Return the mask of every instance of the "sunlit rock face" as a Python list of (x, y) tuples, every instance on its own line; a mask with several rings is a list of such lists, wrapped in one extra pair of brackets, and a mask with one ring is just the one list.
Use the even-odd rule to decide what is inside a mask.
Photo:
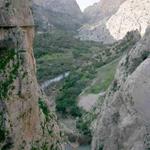
[[(115, 1), (110, 0), (106, 1), (100, 1), (100, 3), (95, 4), (94, 6), (89, 8), (85, 11), (87, 15), (86, 16), (87, 20), (89, 20), (87, 24), (80, 28), (79, 33), (79, 37), (83, 40), (91, 40), (98, 41), (106, 43), (112, 43), (115, 41), (122, 39), (129, 32), (136, 29), (140, 32), (143, 37), (144, 34), (146, 29), (150, 22), (150, 1), (148, 0), (141, 0), (143, 1), (137, 0), (119, 0)], [(89, 19), (91, 18), (95, 18), (93, 20)], [(100, 5), (99, 5), (101, 3), (101, 8)]]
[(3, 26), (23, 26), (34, 25), (33, 20), (30, 8), (29, 7), (29, 3), (26, 2), (22, 0), (18, 1), (19, 0), (11, 0), (13, 1), (7, 0), (1, 0), (0, 3), (0, 21), (1, 19), (0, 25)]
[(142, 37), (145, 33), (146, 28), (147, 28), (150, 23), (150, 1), (148, 0), (126, 0), (120, 7), (116, 14), (115, 14), (110, 18), (106, 24), (108, 29), (109, 29), (110, 34), (117, 40), (121, 39), (125, 36), (127, 32), (138, 29), (138, 31), (141, 33)]
[[(37, 148), (41, 149), (45, 148), (50, 149), (52, 145), (62, 150), (60, 132), (57, 123), (56, 115), (50, 112), (48, 103), (46, 98), (41, 91), (37, 83), (36, 76), (35, 77), (36, 69), (35, 61), (34, 59), (32, 46), (34, 37), (34, 24), (30, 8), (30, 4), (28, 0), (1, 0), (0, 3), (0, 149), (2, 150), (6, 149), (19, 150), (29, 150)], [(49, 133), (50, 130), (54, 137)]]
[(119, 64), (114, 80), (112, 84), (108, 90), (104, 102), (99, 110), (99, 116), (97, 120), (97, 124), (94, 130), (93, 137), (92, 146), (92, 150), (148, 150), (150, 147), (150, 120), (149, 116), (150, 112), (149, 108), (150, 106), (150, 50), (150, 29), (148, 28), (143, 38), (135, 45), (133, 47), (122, 59)]
[(115, 41), (109, 32), (109, 29), (107, 29), (106, 24), (106, 23), (111, 16), (117, 11), (120, 6), (125, 0), (114, 0), (116, 1), (110, 0), (101, 0), (100, 2), (96, 3), (92, 6), (91, 6), (86, 9), (85, 8), (84, 15), (86, 23), (79, 29), (79, 38), (82, 40), (88, 40), (99, 41), (105, 43), (111, 43)]

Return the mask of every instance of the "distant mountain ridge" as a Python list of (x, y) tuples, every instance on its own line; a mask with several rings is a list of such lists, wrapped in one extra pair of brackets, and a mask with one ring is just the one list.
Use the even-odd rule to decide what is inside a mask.
[(124, 0), (115, 0), (115, 3), (114, 0), (100, 0), (100, 1), (96, 3), (91, 6), (87, 7), (84, 11), (84, 15), (88, 23), (93, 23), (91, 24), (98, 22), (103, 19), (106, 18), (108, 18), (117, 11), (122, 2), (126, 1)]
[(81, 26), (83, 18), (83, 15), (76, 1), (77, 0), (33, 0), (33, 11), (36, 24), (38, 25), (40, 29), (46, 29), (50, 27), (56, 27), (61, 29), (70, 30), (75, 30)]
[(140, 35), (144, 35), (145, 31), (148, 26), (150, 22), (150, 2), (146, 0), (115, 0), (117, 1), (110, 0), (104, 1), (106, 0), (101, 0), (101, 1), (89, 7), (84, 11), (84, 15), (86, 19), (87, 23), (79, 29), (79, 37), (83, 40), (91, 40), (98, 41), (106, 43), (111, 43), (118, 40), (122, 39), (127, 33), (133, 30), (137, 30), (142, 34)]

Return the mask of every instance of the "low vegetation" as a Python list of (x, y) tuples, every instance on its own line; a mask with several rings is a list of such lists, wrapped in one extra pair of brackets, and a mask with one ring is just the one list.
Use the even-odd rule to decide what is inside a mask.
[(77, 119), (76, 126), (80, 133), (83, 135), (90, 137), (92, 136), (91, 133), (91, 131), (89, 127), (91, 126), (91, 124), (94, 120), (95, 118), (96, 120), (96, 113), (95, 115), (94, 111), (90, 111), (92, 112), (83, 112), (82, 117), (80, 117)]
[(113, 81), (116, 70), (116, 68), (118, 64), (119, 59), (117, 59), (108, 64), (104, 66), (99, 69), (98, 69), (97, 73), (98, 72), (95, 79), (94, 79), (92, 84), (89, 86), (85, 92), (90, 93), (98, 94), (102, 92), (105, 92), (108, 88), (111, 82)]
[[(0, 74), (1, 78), (2, 78), (4, 79), (0, 81), (0, 100), (2, 100), (6, 98), (13, 82), (16, 78), (18, 73), (19, 67), (19, 62), (18, 53), (17, 54), (16, 50), (12, 49), (3, 49), (0, 56), (1, 61), (0, 64)], [(10, 65), (12, 62), (12, 66)], [(18, 59), (16, 59), (17, 57)]]
[[(39, 98), (38, 105), (43, 115), (44, 115), (43, 120), (40, 124), (42, 129), (43, 138), (47, 137), (48, 134), (49, 139), (48, 141), (44, 141), (44, 139), (42, 145), (38, 145), (38, 142), (32, 145), (32, 150), (46, 150), (50, 149), (52, 150), (56, 150), (60, 149), (61, 145), (60, 140), (61, 142), (63, 138), (61, 137), (63, 136), (62, 132), (58, 130), (57, 132), (56, 129), (56, 124), (57, 120), (56, 116), (54, 112), (50, 111), (46, 102), (44, 99), (45, 98)], [(51, 139), (51, 143), (50, 141)]]
[(59, 30), (55, 30), (48, 33), (38, 34), (37, 35), (35, 41), (34, 48), (35, 46), (35, 55), (37, 60), (38, 68), (38, 78), (40, 82), (44, 81), (48, 79), (53, 78), (65, 72), (73, 70), (79, 68), (86, 63), (90, 62), (89, 60), (93, 54), (94, 53), (93, 49), (95, 49), (95, 53), (99, 51), (101, 46), (99, 43), (91, 42), (82, 42), (75, 38), (73, 36), (71, 33), (67, 33)]
[[(36, 59), (37, 59), (37, 66), (38, 68), (37, 73), (39, 82), (41, 83), (46, 80), (51, 79), (59, 75), (68, 71), (71, 73), (62, 83), (59, 87), (59, 91), (56, 97), (56, 110), (64, 115), (81, 116), (82, 111), (77, 105), (77, 98), (83, 91), (87, 87), (89, 87), (87, 92), (92, 93), (97, 93), (105, 91), (113, 80), (116, 66), (118, 62), (118, 58), (129, 48), (135, 43), (134, 39), (131, 35), (123, 41), (110, 45), (104, 45), (100, 43), (96, 42), (88, 41), (81, 41), (73, 36), (73, 34), (58, 30), (53, 30), (47, 33), (37, 34), (36, 37), (34, 46)], [(101, 67), (105, 65), (105, 67)]]

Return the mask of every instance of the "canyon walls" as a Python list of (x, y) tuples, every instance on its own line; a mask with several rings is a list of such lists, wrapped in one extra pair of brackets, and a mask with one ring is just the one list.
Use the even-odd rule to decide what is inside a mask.
[(150, 29), (148, 28), (143, 38), (135, 45), (133, 47), (122, 59), (119, 64), (114, 80), (107, 92), (104, 102), (99, 109), (99, 115), (94, 132), (93, 140), (92, 145), (92, 150), (148, 150), (150, 147), (150, 125), (149, 118), (150, 110), (149, 112), (150, 96), (150, 57), (149, 59), (150, 53)]
[(62, 149), (61, 140), (61, 133), (57, 124), (57, 119), (54, 113), (55, 112), (51, 112), (47, 99), (41, 91), (37, 83), (36, 76), (36, 65), (34, 57), (33, 52), (32, 46), (34, 37), (34, 24), (30, 7), (30, 2), (22, 0), (2, 0), (0, 3), (0, 68), (0, 150), (9, 149), (16, 150), (23, 149), (27, 150), (34, 149), (52, 148), (58, 149)]

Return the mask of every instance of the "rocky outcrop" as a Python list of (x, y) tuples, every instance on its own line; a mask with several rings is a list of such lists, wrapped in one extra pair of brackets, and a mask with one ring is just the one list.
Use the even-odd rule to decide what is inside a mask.
[[(79, 37), (83, 40), (91, 40), (98, 41), (106, 43), (113, 43), (111, 42), (117, 41), (124, 38), (127, 32), (129, 32), (136, 29), (140, 32), (142, 36), (144, 35), (145, 31), (148, 26), (150, 22), (150, 2), (146, 0), (141, 0), (143, 1), (137, 0), (120, 0), (114, 1), (111, 0), (107, 1), (101, 1), (101, 10), (97, 5), (100, 3), (96, 4), (96, 10), (94, 8), (90, 10), (95, 10), (94, 12), (87, 9), (85, 12), (88, 11), (87, 16), (89, 16), (88, 20), (92, 20), (90, 18), (97, 18), (95, 19), (90, 22), (91, 23), (89, 25), (84, 25), (79, 31)], [(98, 9), (100, 11), (96, 11)], [(93, 23), (92, 24), (91, 22), (95, 22)]]
[(119, 7), (125, 0), (114, 0), (116, 1), (110, 0), (101, 0), (100, 2), (96, 3), (92, 6), (87, 7), (84, 12), (85, 21), (86, 19), (86, 24), (82, 26), (79, 30), (79, 38), (83, 40), (89, 40), (98, 41), (106, 43), (111, 43), (115, 41), (109, 32), (109, 29), (107, 29), (106, 24), (106, 23), (110, 17), (114, 14), (115, 14)]
[(76, 1), (74, 0), (38, 0), (34, 0), (33, 3), (33, 7), (34, 17), (36, 21), (36, 23), (39, 27), (41, 29), (45, 29), (53, 27), (53, 26), (59, 28), (67, 30), (74, 30), (80, 27), (82, 23), (83, 17), (82, 13)]
[(33, 55), (32, 45), (34, 36), (34, 27), (32, 15), (29, 6), (30, 6), (28, 1), (20, 0), (1, 0), (0, 5), (0, 149), (3, 150), (10, 149), (14, 150), (18, 150), (45, 149), (62, 149), (61, 142), (61, 134), (57, 124), (57, 120), (55, 114), (50, 111), (47, 99), (42, 93), (39, 88), (36, 78), (35, 73), (36, 73), (34, 56)]
[(102, 20), (103, 19), (111, 17), (113, 13), (114, 14), (117, 11), (119, 7), (125, 0), (115, 0), (115, 3), (113, 0), (109, 0), (105, 1), (106, 0), (100, 0), (100, 1), (91, 6), (90, 6), (84, 10), (84, 14), (85, 18), (88, 23), (93, 24), (93, 22), (96, 23)]
[(141, 33), (142, 37), (145, 33), (146, 28), (147, 28), (150, 23), (150, 1), (144, 0), (126, 0), (120, 7), (116, 14), (115, 14), (110, 18), (106, 24), (107, 24), (107, 28), (108, 28), (110, 33), (113, 37), (114, 39), (119, 40), (123, 38), (126, 34), (126, 33), (130, 31), (138, 29), (137, 30)]
[(118, 67), (116, 75), (114, 80), (108, 91), (106, 96), (104, 102), (99, 110), (100, 114), (97, 120), (96, 126), (94, 132), (92, 146), (92, 150), (148, 150), (150, 147), (150, 127), (149, 116), (150, 112), (149, 108), (150, 102), (150, 60), (149, 55), (150, 57), (150, 29), (148, 28), (144, 37), (129, 51), (127, 53), (122, 59)]
[(81, 27), (78, 31), (79, 33), (77, 37), (82, 40), (84, 41), (88, 40), (91, 41), (95, 41), (100, 42), (105, 44), (110, 43), (116, 42), (115, 41), (115, 40), (111, 35), (109, 31), (106, 27), (106, 25), (107, 19), (104, 19), (99, 22), (94, 24), (86, 24)]

